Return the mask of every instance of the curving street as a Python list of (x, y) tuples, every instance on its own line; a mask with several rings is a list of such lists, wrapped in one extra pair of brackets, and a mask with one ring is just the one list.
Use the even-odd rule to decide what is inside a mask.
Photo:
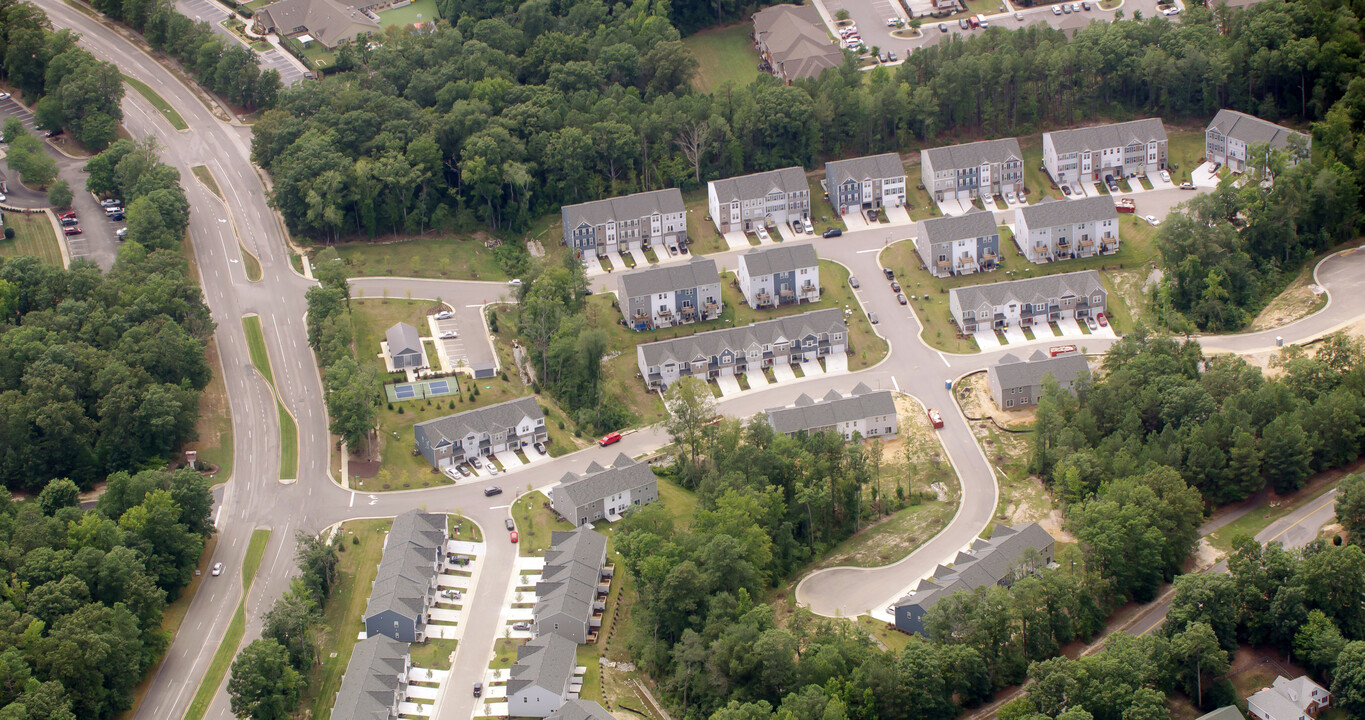
[[(180, 718), (189, 705), (242, 595), (236, 579), (253, 528), (271, 528), (272, 536), (246, 603), (248, 642), (259, 634), (263, 613), (286, 590), (294, 568), (295, 532), (316, 532), (345, 519), (392, 516), (412, 508), (461, 513), (491, 532), (476, 593), (472, 594), (451, 678), (475, 678), (488, 663), (516, 549), (497, 532), (513, 499), (512, 485), (548, 487), (568, 471), (581, 472), (593, 461), (609, 464), (619, 452), (638, 457), (668, 442), (663, 430), (645, 427), (610, 448), (593, 447), (538, 464), (506, 479), (509, 493), (491, 498), (483, 496), (484, 480), (424, 490), (368, 494), (343, 489), (330, 475), (327, 420), (318, 370), (306, 338), (304, 293), (313, 283), (291, 270), (284, 228), (267, 202), (267, 185), (250, 161), (250, 128), (219, 120), (192, 90), (123, 37), (59, 0), (36, 0), (55, 25), (81, 33), (81, 46), (154, 88), (181, 113), (192, 129), (176, 133), (137, 92), (124, 98), (127, 130), (135, 137), (156, 137), (164, 148), (163, 159), (179, 170), (192, 208), (190, 229), (205, 296), (218, 327), (216, 335), (232, 409), (235, 472), (214, 511), (220, 538), (214, 559), (229, 567), (223, 578), (203, 584), (135, 716), (150, 719)], [(1002, 353), (951, 356), (924, 345), (914, 313), (872, 279), (880, 275), (880, 252), (889, 242), (916, 235), (912, 226), (847, 232), (839, 241), (814, 240), (822, 254), (870, 281), (856, 294), (865, 309), (882, 317), (878, 330), (891, 344), (889, 358), (873, 368), (843, 376), (808, 378), (719, 401), (724, 414), (740, 417), (789, 402), (800, 392), (848, 391), (858, 381), (911, 394), (926, 406), (950, 408), (953, 402), (945, 381), (985, 367)], [(902, 562), (876, 569), (833, 568), (810, 575), (798, 586), (797, 599), (822, 615), (857, 615), (887, 602), (977, 535), (992, 518), (997, 493), (992, 471), (961, 414), (948, 411), (939, 438), (961, 481), (961, 510), (939, 534)], [(1276, 334), (1289, 342), (1311, 338), (1361, 315), (1360, 307), (1341, 298), (1359, 297), (1365, 278), (1365, 253), (1346, 252), (1322, 262), (1318, 278), (1335, 297), (1322, 312), (1276, 331), (1205, 340), (1210, 346), (1239, 352), (1274, 344)], [(357, 295), (442, 299), (456, 309), (472, 309), (510, 296), (503, 284), (365, 277), (354, 281)], [(279, 434), (271, 389), (251, 365), (239, 318), (248, 313), (260, 314), (279, 398), (299, 423), (298, 481), (279, 482)], [(435, 718), (468, 720), (476, 706), (463, 680), (444, 683)], [(226, 195), (222, 201), (193, 178), (191, 166), (207, 165)], [(247, 281), (239, 244), (259, 258), (264, 276), (257, 283)], [(225, 688), (219, 687), (206, 717), (231, 718)], [(1091, 353), (1105, 349), (1092, 341)]]

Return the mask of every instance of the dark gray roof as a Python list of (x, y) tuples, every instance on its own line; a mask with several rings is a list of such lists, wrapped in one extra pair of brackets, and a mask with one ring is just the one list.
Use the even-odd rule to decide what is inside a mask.
[(335, 720), (389, 720), (395, 697), (401, 685), (399, 677), (408, 667), (409, 643), (400, 642), (383, 635), (374, 635), (356, 643), (336, 697), (331, 717)]
[(767, 410), (768, 420), (776, 432), (790, 433), (834, 426), (842, 422), (850, 422), (874, 416), (897, 415), (891, 391), (855, 393), (853, 395), (820, 402), (802, 403), (799, 397), (796, 406)]
[(551, 535), (551, 548), (546, 552), (542, 578), (552, 573), (555, 567), (575, 562), (600, 570), (607, 544), (606, 537), (586, 526), (581, 526), (569, 531), (554, 531)]
[(829, 192), (834, 193), (834, 187), (850, 178), (859, 182), (870, 179), (884, 179), (904, 177), (905, 172), (898, 153), (886, 153), (877, 155), (827, 162), (825, 168)]
[(997, 139), (929, 149), (921, 152), (927, 156), (934, 170), (938, 171), (976, 167), (985, 164), (997, 164), (1012, 160), (1022, 161), (1022, 152), (1016, 138), (1003, 138)]
[(619, 221), (632, 220), (658, 213), (673, 214), (684, 212), (685, 208), (680, 191), (676, 187), (662, 190), (651, 191), (587, 202), (563, 207), (564, 227), (565, 232), (585, 222), (590, 225), (601, 225), (613, 220)]
[(712, 181), (708, 183), (711, 187), (718, 201), (723, 203), (764, 198), (774, 190), (789, 194), (804, 191), (809, 193), (809, 185), (803, 168), (794, 166), (786, 168)]
[(547, 720), (615, 720), (612, 715), (596, 702), (579, 699), (569, 699), (556, 711), (548, 716)]
[(566, 693), (576, 665), (576, 642), (555, 634), (543, 634), (518, 647), (518, 662), (511, 668), (506, 690), (508, 698), (530, 686), (538, 686), (561, 696)]
[(1235, 705), (1229, 705), (1206, 714), (1196, 720), (1246, 720), (1240, 711)]
[(971, 211), (959, 216), (931, 218), (923, 221), (923, 231), (930, 244), (998, 235), (998, 230), (993, 213), (974, 207)]
[(391, 610), (411, 618), (422, 610), (432, 577), (436, 573), (435, 564), (444, 551), (446, 516), (411, 510), (395, 518), (385, 544), (383, 554), (365, 612), (366, 618)]
[(334, 47), (342, 42), (354, 39), (357, 35), (378, 31), (380, 25), (356, 7), (331, 0), (280, 0), (258, 9), (255, 17), (269, 28), (277, 28), (282, 36), (292, 34), (295, 28), (301, 26), (328, 47)]
[(676, 291), (720, 283), (716, 262), (712, 259), (694, 256), (689, 262), (657, 265), (650, 268), (622, 274), (618, 280), (619, 300), (623, 303), (631, 298), (657, 293), (670, 293)]
[(785, 4), (767, 8), (754, 14), (753, 19), (755, 34), (767, 48), (773, 60), (788, 79), (817, 77), (825, 70), (842, 64), (845, 55), (833, 43), (818, 12), (814, 7)]
[(570, 531), (556, 531), (551, 533), (551, 547), (546, 553), (540, 581), (536, 585), (537, 601), (533, 609), (533, 617), (537, 623), (556, 614), (563, 613), (587, 623), (591, 617), (606, 550), (606, 538), (585, 525)]
[(420, 354), (422, 350), (419, 332), (416, 328), (406, 323), (400, 322), (386, 330), (386, 339), (391, 357), (404, 352), (415, 352)]
[(739, 261), (744, 264), (750, 277), (770, 275), (776, 273), (791, 272), (800, 268), (818, 267), (818, 257), (814, 246), (808, 242), (798, 244), (785, 244), (767, 248), (757, 248), (739, 255)]
[(1011, 355), (1007, 355), (1001, 358), (1000, 363), (988, 369), (988, 373), (995, 375), (1001, 388), (1011, 388), (1041, 385), (1044, 377), (1050, 373), (1061, 386), (1066, 386), (1077, 378), (1083, 376), (1089, 376), (1089, 367), (1085, 356), (1079, 353), (1069, 353), (1050, 358), (1038, 351), (1028, 362), (1020, 361)]
[(1077, 272), (1052, 275), (950, 289), (950, 295), (958, 297), (958, 307), (965, 309), (975, 309), (984, 304), (999, 306), (1014, 302), (1040, 302), (1069, 295), (1077, 297), (1088, 296), (1103, 289), (1099, 274), (1095, 269)]
[(1158, 118), (1148, 118), (1127, 122), (1046, 133), (1051, 136), (1053, 147), (1058, 154), (1125, 146), (1135, 142), (1146, 143), (1154, 141), (1166, 141), (1167, 137), (1162, 121)]
[(1052, 545), (1055, 541), (1037, 522), (1013, 526), (997, 526), (989, 541), (975, 541), (970, 552), (961, 552), (954, 558), (952, 568), (941, 564), (929, 579), (920, 581), (913, 593), (898, 600), (896, 606), (913, 605), (928, 609), (940, 600), (960, 590), (971, 591), (978, 587), (997, 584), (1008, 575), (1011, 569), (1029, 548), (1041, 550)]
[(1021, 214), (1030, 229), (1043, 228), (1104, 220), (1117, 220), (1117, 211), (1112, 196), (1099, 195), (1075, 200), (1063, 200), (1049, 199), (1036, 204), (1016, 208), (1016, 213)]
[(717, 330), (674, 339), (639, 345), (647, 365), (655, 366), (667, 361), (690, 362), (697, 358), (719, 355), (725, 348), (739, 353), (753, 345), (772, 344), (780, 339), (791, 340), (811, 334), (847, 332), (841, 311), (837, 309), (825, 309), (752, 324), (747, 326)]
[(414, 430), (426, 433), (433, 447), (442, 439), (458, 442), (471, 433), (479, 434), (514, 427), (524, 417), (543, 420), (544, 416), (535, 396), (526, 397), (419, 423), (414, 426)]
[(550, 492), (553, 500), (562, 507), (581, 507), (608, 496), (658, 483), (648, 464), (636, 462), (622, 453), (616, 459), (611, 469), (592, 470), (582, 475), (567, 473)]
[(1233, 110), (1223, 109), (1218, 112), (1210, 123), (1209, 128), (1215, 128), (1225, 136), (1236, 139), (1249, 145), (1256, 144), (1267, 144), (1274, 149), (1285, 148), (1288, 144), (1289, 138), (1295, 135), (1308, 136), (1248, 114)]

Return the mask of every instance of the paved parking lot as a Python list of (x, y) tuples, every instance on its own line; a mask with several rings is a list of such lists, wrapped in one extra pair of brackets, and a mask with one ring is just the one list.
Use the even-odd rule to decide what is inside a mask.
[[(178, 0), (175, 5), (181, 13), (193, 19), (208, 22), (214, 31), (236, 42), (241, 42), (238, 37), (218, 23), (233, 14), (229, 9), (213, 0)], [(273, 47), (265, 51), (253, 49), (257, 54), (260, 66), (264, 69), (274, 69), (280, 74), (282, 85), (287, 87), (304, 79), (304, 72), (299, 63), (286, 56), (284, 51)]]

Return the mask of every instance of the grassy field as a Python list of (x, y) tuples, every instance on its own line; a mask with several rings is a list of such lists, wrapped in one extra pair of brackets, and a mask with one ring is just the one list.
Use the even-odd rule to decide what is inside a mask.
[(384, 10), (378, 13), (381, 29), (396, 25), (408, 25), (419, 22), (426, 22), (435, 20), (439, 17), (436, 0), (416, 0), (403, 8)]
[[(420, 300), (392, 299), (356, 299), (351, 302), (356, 354), (360, 362), (375, 364), (381, 374), (386, 374), (383, 358), (379, 358), (380, 344), (384, 340), (387, 329), (399, 322), (404, 322), (418, 329), (419, 335), (425, 336), (430, 330), (426, 318), (427, 312), (435, 305), (431, 302)], [(436, 358), (429, 355), (429, 361), (436, 362)]]
[(196, 178), (218, 197), (224, 199), (223, 193), (220, 188), (210, 170), (205, 165), (196, 165), (191, 168), (192, 172)]
[(245, 599), (261, 561), (270, 535), (270, 529), (258, 528), (253, 531), (244, 560), (242, 571), (242, 597), (224, 636), (185, 716), (185, 720), (202, 720), (214, 696), (221, 685), (229, 669), (245, 630), (245, 620), (244, 611)]
[[(1264, 505), (1249, 512), (1210, 535), (1209, 540), (1214, 547), (1225, 552), (1230, 552), (1235, 538), (1242, 535), (1254, 536), (1276, 521), (1304, 505), (1315, 506), (1322, 504), (1321, 496), (1336, 486), (1338, 480), (1346, 473), (1331, 472), (1320, 475), (1330, 476), (1330, 480), (1325, 478), (1304, 488), (1297, 496), (1277, 499), (1278, 505)], [(1330, 499), (1328, 503), (1336, 502)]]
[[(977, 352), (975, 341), (969, 338), (958, 340), (948, 307), (948, 289), (960, 287), (1093, 269), (1099, 270), (1110, 294), (1108, 312), (1116, 331), (1121, 334), (1132, 330), (1134, 321), (1131, 304), (1141, 301), (1140, 284), (1134, 284), (1131, 277), (1118, 275), (1119, 271), (1145, 276), (1145, 270), (1156, 259), (1155, 240), (1156, 229), (1131, 215), (1120, 214), (1120, 249), (1116, 254), (1039, 265), (1026, 261), (1006, 228), (1001, 229), (1001, 260), (999, 269), (989, 273), (937, 278), (921, 267), (920, 257), (909, 239), (894, 243), (881, 256), (882, 264), (894, 270), (900, 283), (914, 300), (911, 304), (924, 327), (922, 336), (925, 341), (944, 351), (962, 353)], [(1116, 278), (1127, 282), (1116, 284)], [(922, 299), (925, 294), (931, 298), (927, 301)]]
[(16, 256), (27, 255), (36, 257), (44, 263), (62, 266), (62, 256), (58, 238), (45, 213), (34, 213), (4, 212), (4, 226), (15, 229), (15, 238), (7, 241), (0, 235), (0, 256)]
[(684, 529), (688, 527), (697, 507), (697, 499), (694, 493), (666, 478), (658, 478), (658, 485), (660, 501), (669, 511), (677, 528)]
[(1205, 132), (1203, 128), (1180, 129), (1167, 126), (1168, 145), (1167, 150), (1169, 171), (1173, 182), (1177, 184), (1191, 180), (1191, 173), (1199, 164), (1199, 160), (1204, 156), (1205, 146)]
[(519, 538), (519, 556), (543, 556), (550, 544), (550, 536), (553, 531), (571, 530), (575, 527), (570, 523), (559, 518), (548, 506), (549, 500), (543, 493), (536, 491), (524, 495), (514, 503), (512, 510), (512, 516), (515, 521)]
[(123, 80), (132, 87), (155, 107), (170, 124), (177, 130), (185, 130), (189, 128), (188, 124), (178, 112), (163, 98), (154, 90), (140, 80), (124, 75)]
[(195, 429), (197, 439), (186, 446), (187, 450), (198, 451), (198, 461), (218, 466), (219, 470), (214, 478), (215, 482), (225, 482), (231, 477), (233, 465), (233, 428), (220, 359), (217, 351), (215, 338), (210, 337), (206, 345), (206, 354), (212, 373), (208, 384), (200, 397), (199, 414)]
[(508, 278), (498, 265), (491, 251), (485, 248), (480, 241), (468, 238), (440, 237), (428, 237), (383, 243), (350, 242), (333, 246), (348, 265), (355, 276), (401, 276), (454, 279), (504, 280)]
[(684, 39), (683, 44), (700, 65), (692, 83), (701, 92), (713, 92), (729, 81), (743, 88), (762, 74), (758, 67), (760, 60), (750, 35), (754, 26), (750, 23), (740, 23), (726, 27), (701, 31)]
[(1052, 183), (1046, 172), (1042, 169), (1043, 161), (1042, 139), (1041, 134), (1037, 134), (1019, 138), (1020, 148), (1023, 154), (1025, 189), (1027, 199), (1030, 204), (1035, 204), (1048, 197), (1058, 199), (1063, 197), (1061, 191), (1053, 188)]
[(351, 521), (342, 525), (337, 534), (339, 554), (338, 572), (339, 580), (324, 607), (323, 634), (319, 648), (320, 663), (309, 672), (300, 704), (302, 708), (311, 708), (311, 717), (324, 720), (330, 716), (333, 702), (359, 633), (364, 630), (362, 617), (382, 553), (385, 535), (391, 523), (388, 519)]

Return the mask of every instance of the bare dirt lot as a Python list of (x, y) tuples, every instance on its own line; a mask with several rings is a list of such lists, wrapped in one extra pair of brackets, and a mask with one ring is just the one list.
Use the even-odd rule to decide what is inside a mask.
[(1249, 331), (1262, 331), (1282, 326), (1306, 316), (1322, 308), (1326, 300), (1325, 294), (1314, 292), (1315, 287), (1312, 282), (1312, 267), (1306, 267), (1301, 271), (1296, 279), (1288, 285), (1284, 291), (1269, 302), (1250, 325)]

